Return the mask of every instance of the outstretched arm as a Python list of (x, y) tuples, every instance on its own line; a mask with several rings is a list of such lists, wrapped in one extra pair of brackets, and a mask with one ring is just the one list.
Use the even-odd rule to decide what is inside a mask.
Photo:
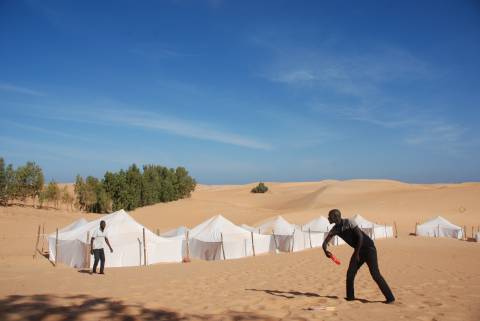
[(335, 235), (336, 234), (332, 231), (334, 230), (330, 230), (330, 231), (327, 235), (324, 241), (323, 242), (322, 247), (326, 256), (329, 258), (330, 258), (332, 254), (327, 249), (328, 244), (330, 241)]

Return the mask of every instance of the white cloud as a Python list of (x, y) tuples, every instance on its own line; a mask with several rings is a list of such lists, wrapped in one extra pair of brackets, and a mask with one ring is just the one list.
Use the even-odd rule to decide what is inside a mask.
[(0, 91), (22, 94), (36, 96), (45, 96), (45, 94), (41, 92), (28, 88), (5, 83), (0, 83)]

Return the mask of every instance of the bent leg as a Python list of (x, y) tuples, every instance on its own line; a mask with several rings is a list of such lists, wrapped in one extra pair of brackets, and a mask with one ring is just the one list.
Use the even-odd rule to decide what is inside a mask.
[(372, 277), (379, 287), (383, 295), (385, 296), (386, 300), (390, 302), (396, 300), (392, 292), (387, 283), (381, 274), (379, 270), (378, 264), (377, 253), (375, 248), (370, 248), (367, 253), (366, 262), (369, 268), (370, 273)]
[(346, 284), (346, 294), (347, 300), (352, 300), (355, 298), (354, 291), (354, 281), (356, 274), (358, 270), (364, 262), (364, 260), (362, 256), (361, 255), (360, 260), (358, 263), (356, 260), (354, 256), (355, 255), (352, 255), (347, 273)]

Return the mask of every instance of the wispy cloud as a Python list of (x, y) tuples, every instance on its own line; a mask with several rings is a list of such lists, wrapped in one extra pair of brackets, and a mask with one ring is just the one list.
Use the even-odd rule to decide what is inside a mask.
[[(142, 111), (117, 103), (113, 103), (116, 105), (122, 105), (122, 108), (101, 107), (99, 108), (76, 108), (72, 110), (54, 109), (50, 110), (49, 115), (41, 117), (59, 120), (80, 122), (107, 125), (118, 125), (138, 128), (146, 130), (160, 131), (179, 136), (202, 140), (210, 141), (259, 150), (272, 150), (274, 147), (270, 144), (248, 136), (242, 135), (219, 129), (219, 125), (212, 124), (198, 121), (188, 120), (163, 114), (151, 112)], [(112, 104), (112, 101), (105, 104), (108, 105)]]
[(270, 150), (273, 148), (270, 144), (259, 141), (255, 139), (228, 132), (213, 129), (211, 125), (206, 124), (199, 122), (194, 122), (152, 113), (126, 112), (119, 114), (117, 112), (106, 114), (108, 119), (113, 122), (146, 129), (159, 130), (180, 136), (211, 141), (255, 149), (266, 150)]
[(12, 93), (28, 95), (35, 96), (45, 96), (45, 93), (39, 91), (24, 87), (22, 87), (6, 83), (0, 83), (0, 91), (8, 92)]

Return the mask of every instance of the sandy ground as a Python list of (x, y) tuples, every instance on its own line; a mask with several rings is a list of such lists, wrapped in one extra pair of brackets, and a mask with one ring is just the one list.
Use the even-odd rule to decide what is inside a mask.
[[(338, 267), (325, 257), (320, 249), (314, 249), (296, 253), (262, 256), (237, 260), (209, 262), (196, 261), (188, 264), (162, 264), (145, 267), (107, 269), (105, 276), (92, 275), (63, 266), (54, 267), (43, 257), (32, 258), (38, 224), (45, 224), (48, 233), (81, 217), (91, 220), (99, 215), (57, 210), (40, 210), (29, 207), (0, 208), (0, 320), (311, 320), (480, 320), (480, 243), (410, 236), (416, 223), (439, 214), (459, 225), (466, 225), (469, 236), (473, 225), (476, 231), (480, 222), (480, 183), (420, 185), (411, 185), (393, 181), (376, 181), (357, 180), (299, 183), (267, 183), (271, 190), (262, 196), (249, 193), (253, 185), (225, 186), (199, 186), (190, 199), (142, 208), (131, 213), (134, 218), (153, 230), (166, 230), (181, 225), (193, 226), (216, 214), (222, 214), (236, 223), (256, 224), (274, 215), (282, 214), (293, 223), (301, 224), (318, 215), (325, 215), (333, 207), (339, 208), (347, 217), (357, 213), (378, 223), (397, 224), (399, 238), (376, 241), (381, 271), (397, 298), (395, 305), (386, 305), (380, 302), (384, 299), (365, 266), (359, 271), (356, 281), (356, 295), (360, 300), (345, 302), (345, 275), (352, 249), (346, 245), (331, 248), (343, 263)], [(332, 309), (308, 311), (309, 307)]]

